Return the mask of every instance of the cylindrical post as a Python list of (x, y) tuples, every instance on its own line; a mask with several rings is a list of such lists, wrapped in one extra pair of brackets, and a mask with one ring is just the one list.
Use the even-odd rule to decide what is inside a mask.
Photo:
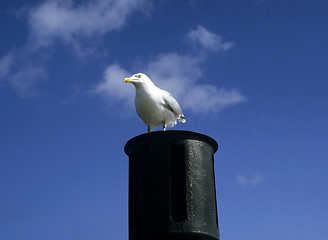
[(215, 140), (205, 135), (188, 131), (159, 131), (145, 134), (135, 137), (127, 142), (124, 149), (129, 158), (129, 240), (219, 240), (219, 235), (217, 213), (214, 168), (214, 154), (217, 150), (218, 146)]

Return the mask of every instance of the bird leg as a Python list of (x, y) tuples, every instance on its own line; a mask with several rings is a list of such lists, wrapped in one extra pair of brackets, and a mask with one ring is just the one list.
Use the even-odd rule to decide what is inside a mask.
[(163, 131), (166, 131), (167, 126), (165, 122), (163, 125)]
[(148, 131), (147, 129), (148, 133), (151, 132), (151, 128), (148, 124)]

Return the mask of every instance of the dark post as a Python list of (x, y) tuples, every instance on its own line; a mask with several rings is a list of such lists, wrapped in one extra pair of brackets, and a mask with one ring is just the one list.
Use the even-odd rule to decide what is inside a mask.
[(129, 158), (129, 240), (219, 240), (219, 235), (217, 213), (214, 168), (214, 154), (218, 148), (216, 141), (205, 135), (188, 131), (159, 131), (140, 135), (128, 141), (124, 149)]

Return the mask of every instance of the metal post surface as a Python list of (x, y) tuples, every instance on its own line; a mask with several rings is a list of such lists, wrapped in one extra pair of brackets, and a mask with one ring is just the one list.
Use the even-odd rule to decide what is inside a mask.
[(140, 135), (128, 141), (124, 149), (129, 158), (129, 240), (219, 240), (219, 231), (217, 213), (214, 167), (214, 154), (218, 148), (216, 141), (209, 137), (199, 133), (187, 131), (159, 131)]

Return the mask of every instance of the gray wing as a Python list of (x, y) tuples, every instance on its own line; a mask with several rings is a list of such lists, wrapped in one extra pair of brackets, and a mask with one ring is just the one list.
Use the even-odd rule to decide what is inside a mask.
[(169, 92), (163, 90), (164, 94), (163, 96), (164, 100), (164, 107), (171, 111), (177, 116), (178, 120), (185, 122), (185, 118), (182, 112), (182, 110), (179, 104), (178, 103), (174, 98)]

